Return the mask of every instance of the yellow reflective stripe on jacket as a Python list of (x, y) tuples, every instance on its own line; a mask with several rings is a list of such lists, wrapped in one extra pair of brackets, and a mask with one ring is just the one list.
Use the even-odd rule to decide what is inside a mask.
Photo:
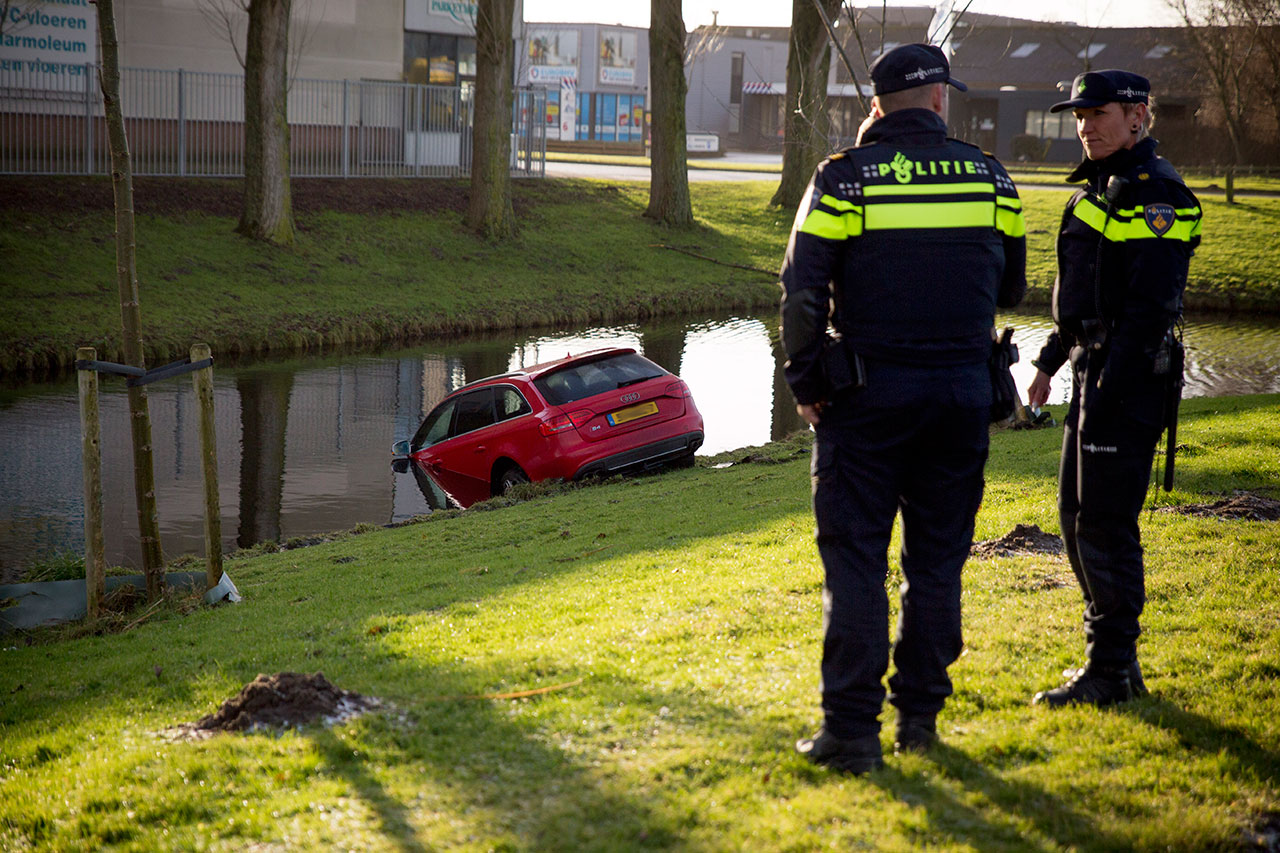
[[(846, 200), (841, 200), (829, 195), (823, 195), (806, 217), (799, 231), (827, 239), (837, 240), (860, 235), (863, 229), (862, 214), (857, 206)], [(838, 215), (823, 209), (822, 206), (838, 210)]]
[(891, 203), (867, 205), (865, 209), (865, 230), (967, 228), (965, 227), (995, 227), (995, 205), (989, 201), (965, 202)]
[(1152, 231), (1142, 214), (1143, 208), (1136, 208), (1138, 215), (1129, 214), (1124, 216), (1115, 211), (1109, 218), (1104, 210), (1088, 199), (1083, 199), (1073, 207), (1073, 215), (1094, 230), (1103, 233), (1104, 238), (1116, 242), (1139, 239), (1171, 239), (1189, 241), (1202, 232), (1198, 208), (1175, 210), (1175, 216), (1195, 216), (1195, 219), (1178, 218), (1167, 232), (1159, 236)]
[(1026, 232), (1025, 219), (1022, 210), (1021, 199), (1002, 196), (996, 196), (997, 207), (996, 214), (996, 228), (1004, 235), (1015, 238), (1025, 237)]
[(872, 185), (864, 187), (862, 191), (866, 197), (889, 196), (924, 195), (939, 195), (992, 192), (994, 186), (989, 182), (964, 182), (966, 183), (943, 184)]

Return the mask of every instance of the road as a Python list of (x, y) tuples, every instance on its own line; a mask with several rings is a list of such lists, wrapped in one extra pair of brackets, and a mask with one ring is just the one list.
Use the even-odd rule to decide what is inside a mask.
[[(588, 163), (548, 161), (546, 165), (546, 177), (583, 178), (640, 181), (650, 181), (649, 167)], [(779, 177), (777, 172), (746, 171), (730, 169), (689, 168), (688, 173), (689, 181), (766, 181), (776, 183)], [(717, 162), (747, 165), (765, 164), (781, 168), (781, 155), (746, 152), (729, 152)], [(698, 160), (699, 164), (716, 162), (712, 160)]]

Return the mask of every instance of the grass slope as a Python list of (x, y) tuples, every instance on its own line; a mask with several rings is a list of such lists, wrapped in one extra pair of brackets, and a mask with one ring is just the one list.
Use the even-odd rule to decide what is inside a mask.
[[(301, 233), (298, 247), (287, 251), (249, 242), (233, 235), (234, 217), (209, 213), (151, 213), (140, 203), (138, 219), (138, 273), (149, 364), (183, 357), (195, 341), (210, 342), (216, 354), (313, 349), (338, 344), (409, 339), (426, 334), (546, 324), (570, 326), (603, 320), (763, 306), (777, 301), (775, 274), (783, 255), (793, 213), (767, 207), (774, 182), (691, 184), (697, 227), (688, 233), (668, 230), (643, 219), (647, 184), (549, 180), (516, 183), (522, 233), (511, 244), (486, 244), (463, 231), (459, 212), (370, 207), (373, 212), (342, 212), (321, 207), (298, 215)], [(0, 208), (0, 373), (68, 365), (80, 345), (98, 346), (100, 359), (119, 360), (121, 348), (114, 268), (113, 224), (110, 209), (81, 210), (70, 197), (65, 205), (33, 212), (17, 207)], [(1250, 199), (1229, 209), (1222, 201), (1206, 199), (1205, 244), (1193, 262), (1188, 300), (1191, 306), (1280, 312), (1280, 245), (1272, 236), (1280, 225), (1280, 199)], [(1027, 190), (1030, 301), (1046, 302), (1054, 273), (1053, 237), (1066, 196), (1058, 191)], [(351, 195), (397, 188), (405, 199), (426, 191), (427, 183), (350, 182)]]
[[(157, 616), (128, 632), (0, 650), (0, 849), (182, 849), (739, 850), (1197, 850), (1237, 848), (1259, 826), (1275, 827), (1280, 811), (1280, 534), (1277, 524), (1143, 513), (1150, 597), (1140, 649), (1153, 696), (1116, 710), (1032, 708), (1028, 697), (1081, 658), (1080, 599), (1062, 559), (1029, 556), (969, 562), (965, 585), (966, 652), (952, 669), (957, 691), (939, 720), (944, 745), (928, 756), (891, 757), (887, 769), (857, 780), (810, 767), (790, 747), (818, 718), (821, 580), (808, 501), (807, 435), (765, 449), (774, 462), (700, 468), (571, 491), (493, 512), (471, 511), (292, 551), (241, 557), (228, 565), (246, 600), (239, 605)], [(1280, 397), (1187, 401), (1178, 489), (1160, 502), (1197, 502), (1233, 488), (1275, 489), (1280, 473)], [(340, 726), (169, 743), (153, 733), (210, 712), (256, 673), (322, 670), (337, 686), (384, 698), (390, 708)], [(977, 537), (994, 539), (1020, 522), (1057, 530), (1053, 488), (1060, 429), (996, 434)], [(530, 699), (500, 700), (458, 697), (561, 685), (582, 682)], [(900, 577), (891, 553), (890, 598)]]

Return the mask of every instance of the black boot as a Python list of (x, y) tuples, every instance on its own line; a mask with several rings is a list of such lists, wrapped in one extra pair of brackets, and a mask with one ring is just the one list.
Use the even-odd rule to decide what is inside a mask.
[[(1129, 666), (1127, 670), (1132, 694), (1134, 699), (1143, 698), (1149, 695), (1139, 662), (1135, 659)], [(1070, 679), (1083, 672), (1083, 668), (1073, 668), (1065, 669), (1062, 674), (1064, 678)]]
[(928, 751), (938, 740), (936, 729), (936, 714), (907, 714), (899, 712), (896, 731), (895, 752), (913, 752), (922, 753)]
[(1088, 665), (1077, 671), (1060, 687), (1037, 693), (1033, 699), (1033, 704), (1042, 704), (1052, 708), (1075, 704), (1089, 704), (1102, 707), (1130, 700), (1134, 697), (1127, 668), (1116, 670), (1094, 665)]
[(797, 741), (795, 750), (811, 762), (856, 775), (862, 775), (884, 766), (878, 733), (851, 739), (840, 739), (823, 728), (812, 737)]

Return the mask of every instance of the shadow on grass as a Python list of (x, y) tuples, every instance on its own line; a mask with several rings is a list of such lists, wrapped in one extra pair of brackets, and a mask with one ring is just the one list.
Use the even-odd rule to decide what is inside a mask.
[[(997, 823), (941, 786), (930, 784), (925, 776), (905, 773), (893, 764), (867, 778), (896, 799), (917, 805), (927, 811), (933, 826), (953, 840), (979, 850), (1006, 849), (1019, 850), (1040, 845), (1055, 849), (1120, 849), (1125, 846), (1122, 839), (1112, 837), (1101, 830), (1091, 815), (1073, 808), (1070, 803), (1034, 784), (1004, 779), (963, 752), (940, 741), (924, 757), (934, 764), (938, 773), (1010, 816), (1007, 823)], [(1018, 824), (1030, 824), (1043, 841), (1043, 845), (1034, 844)]]
[(336, 774), (345, 779), (355, 793), (360, 796), (378, 819), (383, 838), (393, 847), (406, 853), (419, 853), (428, 849), (416, 840), (407, 807), (386, 791), (384, 786), (368, 769), (366, 763), (355, 757), (349, 744), (340, 739), (331, 729), (318, 728), (310, 733), (310, 738), (319, 754), (325, 758)]
[(1280, 753), (1268, 749), (1239, 729), (1223, 725), (1208, 717), (1188, 711), (1166, 700), (1154, 696), (1141, 702), (1126, 703), (1115, 707), (1114, 711), (1139, 720), (1155, 728), (1163, 729), (1177, 736), (1183, 747), (1211, 754), (1227, 753), (1239, 775), (1274, 782), (1280, 779)]
[[(703, 845), (687, 837), (690, 816), (663, 809), (660, 800), (613, 767), (611, 757), (598, 762), (572, 742), (593, 742), (571, 710), (561, 717), (555, 712), (522, 719), (509, 700), (418, 695), (404, 726), (394, 723), (388, 710), (366, 722), (376, 761), (390, 779), (421, 778), (411, 803), (398, 798), (370, 769), (364, 748), (331, 729), (314, 730), (309, 736), (330, 767), (329, 775), (341, 777), (377, 818), (380, 838), (393, 848), (411, 853), (459, 843), (480, 844), (490, 849), (589, 850), (705, 849)], [(614, 691), (627, 706), (657, 709), (683, 701), (689, 718), (727, 730), (742, 729), (731, 710), (709, 702), (688, 703), (691, 697), (659, 694), (594, 677), (576, 689)], [(389, 683), (429, 686), (432, 693), (474, 682), (474, 674), (464, 671), (437, 670), (402, 661), (379, 675)], [(703, 754), (690, 764), (663, 768), (675, 774), (701, 771)], [(642, 738), (641, 726), (620, 726), (620, 739)]]

